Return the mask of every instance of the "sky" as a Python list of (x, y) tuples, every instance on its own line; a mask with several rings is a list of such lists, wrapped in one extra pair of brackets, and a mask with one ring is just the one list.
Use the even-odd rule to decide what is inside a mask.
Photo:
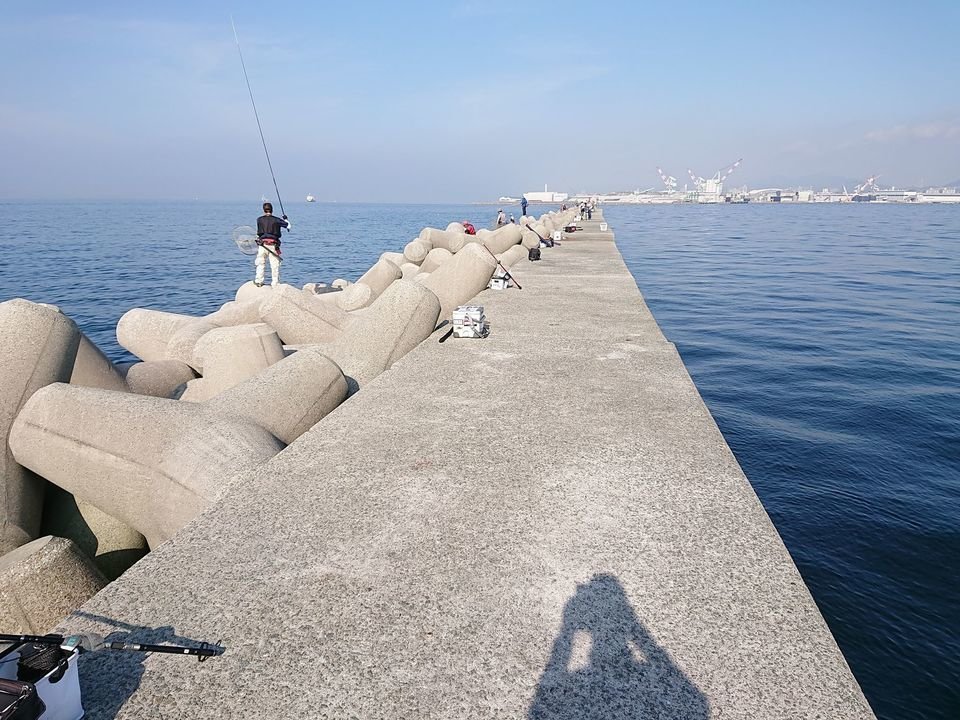
[(274, 194), (231, 27), (233, 15), (282, 197), (341, 201), (466, 203), (548, 187), (572, 193), (661, 188), (657, 166), (686, 183), (688, 167), (705, 176), (743, 157), (728, 185), (840, 187), (879, 173), (881, 186), (934, 185), (960, 180), (960, 2), (658, 2), (503, 2), (499, 0), (402, 3), (109, 1), (92, 3), (0, 0), (3, 61), (0, 73), (0, 199), (247, 199)]

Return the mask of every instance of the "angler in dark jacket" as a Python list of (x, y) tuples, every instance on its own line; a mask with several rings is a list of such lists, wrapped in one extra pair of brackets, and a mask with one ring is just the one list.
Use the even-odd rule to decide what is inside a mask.
[(260, 288), (263, 284), (266, 260), (269, 256), (271, 270), (271, 283), (274, 288), (279, 284), (279, 274), (281, 259), (281, 228), (289, 230), (293, 227), (285, 215), (280, 219), (273, 215), (273, 208), (271, 203), (265, 202), (263, 206), (264, 215), (258, 218), (257, 225), (258, 244), (259, 246), (255, 262), (256, 271), (254, 284)]

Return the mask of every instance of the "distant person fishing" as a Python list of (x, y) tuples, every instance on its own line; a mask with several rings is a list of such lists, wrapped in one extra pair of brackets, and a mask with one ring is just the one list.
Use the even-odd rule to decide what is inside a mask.
[(273, 205), (269, 202), (265, 202), (262, 207), (264, 214), (257, 220), (257, 241), (258, 249), (255, 261), (255, 278), (254, 282), (257, 287), (262, 287), (264, 283), (265, 267), (268, 257), (270, 262), (271, 274), (271, 286), (276, 287), (279, 283), (281, 258), (281, 227), (289, 231), (292, 227), (285, 214), (280, 218), (273, 216)]
[[(273, 169), (246, 69), (235, 25), (231, 16), (231, 22), (244, 76), (268, 166), (276, 193), (281, 212), (281, 218), (274, 217), (272, 203), (264, 202), (262, 207), (264, 214), (257, 220), (255, 272), (254, 284), (258, 287), (263, 287), (266, 261), (269, 257), (271, 272), (271, 284), (273, 288), (279, 284), (281, 257), (281, 239), (282, 229), (292, 230), (292, 226), (283, 210), (283, 205)], [(242, 251), (246, 252), (245, 247), (251, 238), (237, 232), (243, 228), (239, 228), (234, 231), (235, 241)]]

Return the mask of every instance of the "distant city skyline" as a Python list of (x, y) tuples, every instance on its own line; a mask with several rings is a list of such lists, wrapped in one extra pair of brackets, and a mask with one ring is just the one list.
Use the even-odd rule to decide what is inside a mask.
[(660, 188), (657, 165), (684, 185), (688, 168), (705, 177), (740, 157), (745, 159), (728, 185), (838, 187), (879, 173), (882, 185), (931, 186), (960, 181), (960, 99), (954, 89), (960, 69), (954, 31), (960, 24), (960, 3), (931, 1), (906, 7), (894, 2), (774, 4), (732, 3), (639, 4), (507, 3), (500, 0), (320, 7), (306, 4), (234, 2), (141, 4), (109, 0), (90, 7), (59, 1), (5, 8), (0, 34), (7, 56), (0, 106), (4, 172), (0, 173), (0, 199), (254, 199), (274, 195), (230, 27), (231, 12), (236, 21), (278, 182), (284, 199), (397, 202), (469, 202), (536, 190), (544, 185), (571, 193)]

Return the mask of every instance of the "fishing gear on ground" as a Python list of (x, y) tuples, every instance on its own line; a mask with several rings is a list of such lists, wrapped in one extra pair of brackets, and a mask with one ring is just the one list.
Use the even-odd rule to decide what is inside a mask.
[(96, 634), (78, 634), (67, 636), (52, 634), (42, 636), (32, 635), (0, 634), (0, 643), (8, 644), (0, 653), (0, 720), (44, 720), (48, 719), (79, 720), (84, 716), (81, 698), (77, 660), (80, 654), (103, 650), (160, 653), (194, 656), (201, 662), (225, 652), (223, 647), (202, 642), (196, 647), (181, 645), (162, 645), (109, 641)]
[(522, 290), (522, 287), (510, 273), (507, 269), (489, 248), (481, 243), (481, 244), (494, 259), (496, 263), (499, 267), (503, 274), (503, 277), (508, 278), (516, 286), (518, 290)]

